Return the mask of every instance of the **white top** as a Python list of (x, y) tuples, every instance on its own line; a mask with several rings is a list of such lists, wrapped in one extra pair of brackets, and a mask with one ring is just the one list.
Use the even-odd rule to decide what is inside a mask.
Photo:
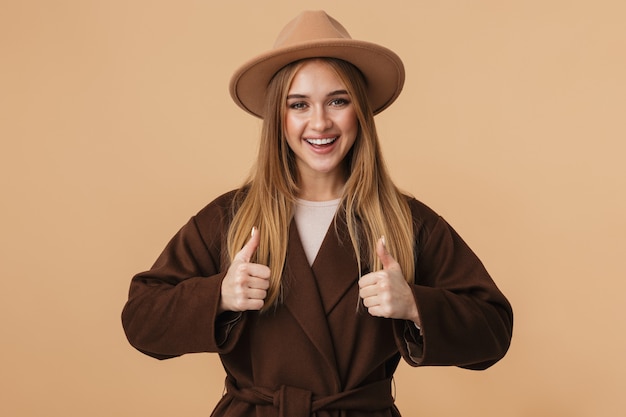
[(297, 199), (294, 216), (304, 250), (310, 265), (312, 265), (315, 259), (339, 205), (340, 199), (325, 201), (310, 201)]

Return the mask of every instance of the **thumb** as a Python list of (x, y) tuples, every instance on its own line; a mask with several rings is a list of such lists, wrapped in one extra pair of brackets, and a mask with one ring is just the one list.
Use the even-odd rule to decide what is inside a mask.
[(240, 251), (236, 254), (235, 259), (237, 259), (246, 262), (250, 262), (259, 245), (260, 241), (260, 235), (257, 228), (253, 227), (251, 232), (251, 236), (250, 238)]
[(376, 252), (381, 262), (384, 269), (388, 269), (394, 265), (396, 261), (393, 257), (388, 251), (386, 245), (385, 237), (383, 235), (378, 241), (376, 247)]

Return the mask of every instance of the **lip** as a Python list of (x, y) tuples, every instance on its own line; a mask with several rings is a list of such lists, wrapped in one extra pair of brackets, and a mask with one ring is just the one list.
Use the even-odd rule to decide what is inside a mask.
[[(303, 140), (308, 146), (313, 151), (318, 154), (325, 154), (331, 152), (339, 141), (340, 139), (340, 135), (328, 135), (324, 136), (312, 136), (304, 137)], [(317, 144), (310, 141), (322, 142)]]
[(314, 137), (305, 137), (304, 140), (308, 143), (314, 145), (322, 146), (324, 145), (328, 145), (335, 142), (339, 137), (338, 135), (334, 136)]

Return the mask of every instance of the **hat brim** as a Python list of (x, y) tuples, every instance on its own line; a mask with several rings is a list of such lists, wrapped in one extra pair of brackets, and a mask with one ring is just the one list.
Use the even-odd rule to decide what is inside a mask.
[(249, 113), (259, 118), (263, 118), (266, 89), (273, 76), (282, 68), (290, 63), (307, 58), (335, 58), (344, 60), (356, 66), (364, 74), (369, 101), (375, 115), (388, 107), (399, 95), (404, 84), (405, 74), (402, 60), (392, 51), (379, 45), (363, 41), (348, 39), (321, 39), (272, 50), (249, 61), (238, 69), (233, 75), (230, 82), (230, 93), (236, 104)]

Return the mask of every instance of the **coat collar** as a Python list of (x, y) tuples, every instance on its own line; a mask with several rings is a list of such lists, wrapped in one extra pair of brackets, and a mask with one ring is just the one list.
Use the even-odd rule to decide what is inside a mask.
[(341, 216), (337, 221), (331, 224), (312, 267), (313, 273), (315, 277), (322, 296), (322, 301), (326, 314), (330, 314), (333, 309), (351, 287), (357, 284), (359, 276), (359, 268), (344, 220)]
[(285, 268), (284, 293), (284, 306), (289, 310), (312, 343), (321, 353), (332, 372), (336, 374), (337, 364), (327, 316), (353, 285), (357, 285), (359, 274), (358, 266), (350, 240), (346, 238), (347, 232), (344, 221), (338, 220), (337, 231), (332, 223), (325, 237), (314, 263), (310, 266), (306, 257), (295, 221), (291, 222), (289, 236), (287, 259)]

